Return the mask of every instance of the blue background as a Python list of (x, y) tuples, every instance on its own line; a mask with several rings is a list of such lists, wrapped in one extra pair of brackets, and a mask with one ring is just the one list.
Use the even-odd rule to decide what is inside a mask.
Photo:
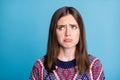
[(54, 11), (61, 7), (66, 6), (72, 6), (76, 8), (81, 14), (83, 18), (86, 30), (86, 35), (88, 52), (93, 55), (99, 58), (100, 59), (103, 66), (106, 78), (106, 80), (120, 80), (120, 66), (120, 60), (119, 62), (120, 54), (120, 48), (119, 50), (120, 40), (120, 0), (50, 0), (19, 0), (0, 0), (0, 80), (28, 80), (33, 65), (37, 59), (43, 56), (46, 52), (48, 33), (49, 26), (52, 15)]

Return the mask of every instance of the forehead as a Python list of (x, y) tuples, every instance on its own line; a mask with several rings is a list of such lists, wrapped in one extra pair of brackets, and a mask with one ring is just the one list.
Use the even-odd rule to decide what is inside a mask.
[(58, 20), (57, 24), (64, 24), (68, 23), (73, 24), (77, 24), (77, 22), (74, 17), (70, 14), (67, 15), (62, 17)]

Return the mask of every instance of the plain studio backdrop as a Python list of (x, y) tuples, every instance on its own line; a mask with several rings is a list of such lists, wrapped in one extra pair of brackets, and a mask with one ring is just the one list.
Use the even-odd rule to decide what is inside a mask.
[(36, 60), (46, 54), (47, 41), (48, 37), (48, 32), (51, 18), (54, 12), (59, 8), (65, 6), (72, 6), (76, 8), (81, 14), (83, 18), (85, 26), (86, 31), (86, 35), (87, 47), (89, 53), (99, 58), (100, 59), (103, 66), (106, 78), (106, 80), (120, 80), (120, 76), (119, 78), (120, 72), (120, 48), (120, 41), (120, 0), (0, 0), (0, 80), (29, 80), (30, 72)]

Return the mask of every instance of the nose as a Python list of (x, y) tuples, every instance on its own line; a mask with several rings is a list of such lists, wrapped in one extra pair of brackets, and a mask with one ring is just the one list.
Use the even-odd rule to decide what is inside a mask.
[(71, 35), (71, 31), (69, 27), (67, 25), (65, 32), (65, 36), (70, 36)]

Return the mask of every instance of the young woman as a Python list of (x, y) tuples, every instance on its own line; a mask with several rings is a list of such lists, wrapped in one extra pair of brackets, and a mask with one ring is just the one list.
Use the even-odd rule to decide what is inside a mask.
[(32, 80), (103, 80), (105, 79), (103, 69), (99, 59), (89, 54), (88, 53), (86, 47), (86, 42), (85, 35), (84, 24), (82, 18), (80, 14), (75, 8), (71, 7), (62, 7), (56, 11), (52, 17), (50, 26), (49, 33), (48, 44), (47, 51), (46, 55), (41, 58), (37, 60), (33, 67), (30, 78)]

